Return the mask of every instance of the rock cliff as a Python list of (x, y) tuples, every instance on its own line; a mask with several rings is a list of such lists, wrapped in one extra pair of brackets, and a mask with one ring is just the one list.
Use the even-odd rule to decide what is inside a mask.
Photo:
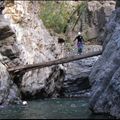
[[(16, 58), (14, 53), (14, 55), (11, 53), (13, 53), (17, 50), (14, 50), (13, 43), (14, 45), (14, 34), (12, 30), (10, 28), (8, 22), (4, 19), (3, 15), (0, 14), (0, 106), (4, 106), (10, 104), (17, 104), (21, 103), (21, 102), (20, 98), (21, 100), (20, 90), (19, 92), (18, 88), (13, 81), (12, 76), (11, 77), (7, 71), (7, 67), (9, 67), (13, 65), (15, 64), (13, 63), (16, 63), (14, 58)], [(0, 4), (0, 11), (1, 9), (0, 13), (3, 9), (3, 1), (1, 1)]]
[[(37, 1), (16, 1), (12, 0), (10, 1), (5, 1), (5, 8), (2, 12), (4, 16), (4, 17), (8, 22), (10, 26), (10, 27), (15, 34), (15, 38), (13, 41), (12, 45), (16, 48), (14, 52), (12, 51), (11, 53), (16, 53), (17, 57), (17, 60), (15, 61), (16, 65), (24, 65), (28, 64), (41, 63), (47, 61), (56, 59), (61, 57), (61, 49), (57, 39), (50, 36), (49, 32), (47, 31), (42, 22), (38, 16), (39, 8), (39, 2)], [(60, 95), (61, 93), (62, 84), (64, 77), (64, 72), (61, 68), (60, 66), (55, 66), (51, 67), (37, 70), (33, 70), (28, 72), (24, 74), (19, 84), (19, 89), (24, 97), (28, 98), (45, 97), (56, 97)], [(12, 49), (13, 50), (13, 46), (10, 45)], [(11, 55), (7, 56), (10, 58)], [(3, 53), (5, 53), (4, 51), (3, 49)], [(9, 52), (11, 51), (10, 49)]]
[[(88, 39), (93, 40), (91, 39), (95, 40), (96, 39), (101, 45), (103, 39), (102, 39), (104, 31), (104, 28), (106, 23), (109, 19), (109, 17), (113, 10), (115, 10), (115, 1), (113, 0), (109, 0), (111, 1), (91, 1), (85, 2), (84, 0), (83, 5), (84, 6), (83, 9), (79, 12), (78, 13), (77, 18), (78, 18), (80, 14), (80, 17), (75, 27), (74, 28), (73, 30), (73, 26), (74, 26), (71, 22), (67, 29), (66, 34), (71, 38), (69, 39), (73, 40), (75, 35), (79, 32), (77, 31), (81, 31), (83, 34), (85, 38), (85, 40), (90, 40)], [(86, 3), (86, 7), (85, 5)]]
[[(7, 71), (6, 67), (0, 62), (0, 105), (13, 104), (17, 104), (21, 103), (20, 97), (21, 99), (20, 93), (17, 87), (13, 82), (11, 77)], [(2, 55), (0, 55), (0, 61), (2, 61), (4, 59)]]
[(120, 59), (120, 19), (120, 8), (117, 8), (112, 14), (109, 21), (106, 26), (104, 38), (105, 39), (104, 44), (104, 48), (102, 56), (99, 59), (94, 66), (90, 75), (91, 76), (89, 76), (92, 87), (92, 92), (90, 102), (90, 108), (93, 112), (98, 113), (107, 113), (118, 118), (120, 118), (120, 103), (119, 105), (120, 99)]

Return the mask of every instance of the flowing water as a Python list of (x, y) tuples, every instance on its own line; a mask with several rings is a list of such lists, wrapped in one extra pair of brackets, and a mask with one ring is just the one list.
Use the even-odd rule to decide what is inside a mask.
[(99, 118), (104, 119), (111, 118), (110, 116), (98, 115), (93, 115), (89, 109), (88, 108), (88, 101), (87, 99), (75, 98), (61, 98), (59, 99), (50, 99), (38, 100), (28, 101), (28, 105), (26, 106), (10, 106), (6, 108), (0, 110), (0, 119), (79, 119), (83, 118), (88, 119), (95, 119)]

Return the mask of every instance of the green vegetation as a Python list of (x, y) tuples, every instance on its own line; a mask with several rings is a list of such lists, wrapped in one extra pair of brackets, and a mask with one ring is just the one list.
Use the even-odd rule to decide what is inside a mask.
[(87, 10), (87, 2), (85, 1), (83, 2), (82, 2), (76, 6), (75, 10), (74, 10), (67, 21), (67, 23), (64, 30), (64, 34), (67, 30), (67, 27), (71, 25), (71, 28), (73, 31), (76, 25), (79, 21), (81, 18), (82, 20), (82, 15), (84, 15)]
[(64, 1), (58, 3), (54, 1), (48, 1), (44, 3), (40, 8), (40, 17), (44, 23), (45, 26), (49, 29), (53, 29), (54, 32), (59, 33), (65, 33), (66, 30), (68, 26), (70, 26), (69, 29), (74, 29), (76, 25), (81, 18), (84, 13), (86, 12), (87, 8), (87, 3), (86, 1), (82, 2), (75, 7), (75, 9), (72, 8), (72, 10), (68, 8), (68, 4)]
[(60, 33), (62, 33), (64, 29), (64, 27), (67, 23), (67, 19), (69, 18), (70, 13), (66, 10), (66, 6), (65, 2), (56, 3), (55, 1), (47, 1), (42, 7), (40, 11), (40, 17), (43, 21), (45, 25), (48, 29), (51, 29), (52, 28), (55, 32)]
[[(50, 30), (50, 34), (53, 29), (53, 32), (64, 35), (65, 40), (66, 40), (65, 44), (67, 49), (72, 49), (73, 45), (73, 41), (72, 43), (71, 40), (70, 36), (67, 36), (67, 31), (66, 33), (67, 29), (69, 31), (74, 30), (75, 27), (82, 18), (83, 17), (85, 16), (87, 9), (87, 1), (84, 1), (74, 7), (74, 10), (72, 7), (72, 9), (68, 7), (68, 4), (64, 1), (62, 1), (58, 3), (55, 1), (46, 1), (48, 2), (43, 2), (41, 6), (40, 7), (40, 12), (39, 16), (42, 20), (47, 29)], [(88, 38), (87, 34), (85, 32), (84, 37), (86, 41)]]
[(79, 5), (79, 11), (83, 13), (87, 8), (87, 1), (85, 1), (80, 4)]

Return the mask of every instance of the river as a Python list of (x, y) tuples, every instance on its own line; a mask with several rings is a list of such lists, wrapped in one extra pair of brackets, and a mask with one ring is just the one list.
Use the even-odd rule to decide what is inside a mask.
[(102, 115), (93, 115), (89, 109), (88, 108), (88, 99), (74, 98), (58, 98), (56, 99), (44, 99), (28, 101), (28, 105), (24, 106), (19, 105), (11, 106), (4, 108), (0, 110), (0, 119), (82, 119), (80, 118), (87, 119), (98, 119), (96, 118), (103, 119), (108, 119), (112, 118), (110, 116)]

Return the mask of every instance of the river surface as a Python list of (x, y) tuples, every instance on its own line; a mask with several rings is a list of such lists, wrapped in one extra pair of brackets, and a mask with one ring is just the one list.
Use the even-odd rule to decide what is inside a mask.
[(28, 101), (28, 105), (27, 106), (23, 106), (17, 105), (19, 106), (10, 106), (6, 108), (0, 110), (0, 119), (79, 119), (83, 118), (88, 119), (98, 119), (96, 118), (106, 119), (111, 118), (110, 116), (98, 115), (93, 115), (89, 109), (88, 108), (88, 101), (87, 99), (75, 98), (62, 98), (58, 99), (50, 99), (38, 100)]

